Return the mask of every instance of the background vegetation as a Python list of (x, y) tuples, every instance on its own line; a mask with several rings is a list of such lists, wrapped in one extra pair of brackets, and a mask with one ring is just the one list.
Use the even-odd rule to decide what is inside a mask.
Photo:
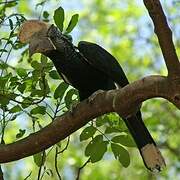
[[(52, 62), (39, 54), (29, 58), (27, 47), (19, 43), (17, 36), (19, 26), (25, 19), (39, 19), (53, 24), (53, 19), (54, 11), (60, 6), (64, 8), (65, 12), (65, 26), (66, 28), (72, 15), (78, 13), (79, 15), (79, 22), (71, 34), (75, 45), (81, 40), (85, 40), (97, 43), (105, 48), (114, 55), (122, 66), (131, 82), (147, 75), (154, 74), (166, 75), (167, 74), (158, 43), (153, 31), (153, 26), (142, 1), (138, 0), (134, 1), (130, 0), (123, 1), (115, 0), (111, 1), (107, 0), (94, 0), (88, 1), (84, 0), (60, 1), (51, 0), (39, 1), (33, 1), (15, 0), (13, 1), (0, 1), (0, 109), (1, 143), (9, 143), (26, 136), (42, 128), (68, 109), (72, 101), (77, 99), (77, 92), (71, 87), (66, 86), (59, 78), (53, 66)], [(144, 102), (142, 109), (144, 120), (166, 159), (167, 168), (159, 174), (155, 175), (150, 174), (145, 168), (138, 152), (136, 148), (134, 148), (128, 133), (122, 121), (114, 114), (102, 117), (97, 123), (88, 124), (86, 130), (81, 129), (62, 142), (43, 152), (34, 156), (2, 165), (5, 179), (9, 180), (34, 179), (58, 179), (58, 172), (63, 179), (75, 179), (80, 169), (84, 164), (86, 165), (81, 172), (81, 179), (85, 180), (88, 179), (119, 180), (124, 179), (178, 179), (180, 176), (180, 151), (179, 147), (180, 143), (179, 135), (180, 123), (178, 117), (180, 117), (180, 112), (170, 104), (163, 100), (158, 99), (154, 99)], [(110, 147), (101, 144), (99, 149), (90, 148), (90, 152), (97, 151), (104, 151), (94, 157), (95, 163), (87, 163), (89, 158), (93, 159), (92, 153), (87, 153), (87, 147), (92, 137), (104, 137), (104, 143), (108, 143), (108, 139), (120, 135), (124, 135), (129, 140), (129, 144), (124, 144), (124, 137), (121, 142), (130, 154), (130, 166), (128, 155), (126, 150), (124, 150), (125, 158), (120, 155), (119, 162), (115, 159)], [(180, 2), (175, 0), (169, 0), (162, 3), (174, 35), (174, 40), (178, 54), (180, 51), (180, 19), (179, 14)], [(81, 131), (90, 133), (87, 138)], [(44, 156), (45, 162), (42, 163), (40, 157)], [(107, 149), (107, 151), (103, 157), (102, 156)], [(84, 156), (85, 152), (88, 157)], [(102, 150), (103, 145), (105, 149)]]

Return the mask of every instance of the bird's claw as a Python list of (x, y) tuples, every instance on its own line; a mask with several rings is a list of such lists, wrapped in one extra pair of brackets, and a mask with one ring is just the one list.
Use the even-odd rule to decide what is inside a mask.
[(88, 99), (88, 103), (92, 104), (97, 95), (104, 92), (104, 90), (98, 90), (92, 94)]

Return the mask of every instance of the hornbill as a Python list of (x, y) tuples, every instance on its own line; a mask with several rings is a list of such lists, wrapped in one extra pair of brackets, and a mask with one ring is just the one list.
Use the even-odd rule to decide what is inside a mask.
[[(81, 101), (89, 97), (95, 92), (99, 90), (111, 90), (117, 88), (121, 88), (129, 84), (128, 80), (123, 70), (115, 58), (109, 53), (104, 49), (98, 45), (93, 43), (84, 41), (80, 41), (77, 47), (72, 44), (72, 42), (53, 25), (49, 25), (39, 21), (31, 20), (24, 23), (21, 28), (19, 36), (21, 42), (25, 42), (30, 44), (29, 50), (31, 55), (37, 52), (41, 53), (50, 58), (53, 62), (58, 72), (64, 80), (67, 83), (71, 85), (79, 91), (80, 102)], [(161, 154), (148, 130), (143, 122), (140, 110), (135, 114), (123, 119), (129, 130), (139, 150), (145, 165), (149, 170), (154, 171), (160, 171), (165, 165), (164, 159)]]

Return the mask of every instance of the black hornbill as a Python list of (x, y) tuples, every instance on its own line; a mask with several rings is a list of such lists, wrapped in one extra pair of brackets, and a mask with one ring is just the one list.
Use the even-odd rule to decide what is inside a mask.
[[(126, 86), (129, 83), (127, 78), (121, 67), (114, 57), (103, 48), (96, 44), (84, 41), (80, 41), (77, 47), (72, 44), (65, 35), (64, 35), (53, 25), (49, 26), (51, 27), (46, 27), (44, 31), (37, 32), (33, 35), (29, 41), (30, 45), (30, 54), (37, 52), (44, 54), (52, 60), (59, 74), (61, 75), (65, 82), (71, 85), (79, 91), (80, 102), (81, 101), (87, 98), (91, 95), (98, 90), (109, 90)], [(136, 143), (142, 157), (145, 165), (149, 170), (153, 171), (155, 170), (160, 171), (165, 164), (164, 160), (153, 139), (143, 122), (140, 110), (134, 115), (123, 119)]]

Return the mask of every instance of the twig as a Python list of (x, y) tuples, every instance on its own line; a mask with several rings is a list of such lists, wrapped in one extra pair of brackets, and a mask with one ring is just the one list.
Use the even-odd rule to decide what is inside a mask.
[(31, 176), (32, 172), (32, 171), (23, 179), (26, 180)]
[(90, 158), (80, 167), (79, 167), (76, 179), (77, 180), (81, 179), (80, 178), (80, 174), (82, 169), (90, 162)]
[(58, 158), (58, 147), (56, 147), (55, 158), (55, 167), (56, 173), (59, 179), (60, 180), (62, 180), (61, 176), (58, 169), (58, 160), (57, 162)]
[(58, 151), (58, 147), (56, 147), (55, 158), (55, 169), (59, 179), (60, 180), (62, 179), (58, 169), (58, 163), (57, 159), (58, 161), (58, 156), (59, 154), (65, 152), (63, 151), (67, 150), (70, 140), (70, 136), (69, 136), (65, 147), (60, 151)]
[(59, 154), (63, 153), (68, 147), (70, 140), (70, 136), (69, 136), (65, 147), (60, 151), (57, 153)]
[[(45, 153), (45, 151), (43, 151), (43, 154), (41, 160), (41, 166), (39, 167), (38, 176), (37, 180), (40, 180), (41, 178), (41, 173), (42, 167), (44, 163)], [(42, 174), (42, 176), (43, 176), (43, 175)]]

